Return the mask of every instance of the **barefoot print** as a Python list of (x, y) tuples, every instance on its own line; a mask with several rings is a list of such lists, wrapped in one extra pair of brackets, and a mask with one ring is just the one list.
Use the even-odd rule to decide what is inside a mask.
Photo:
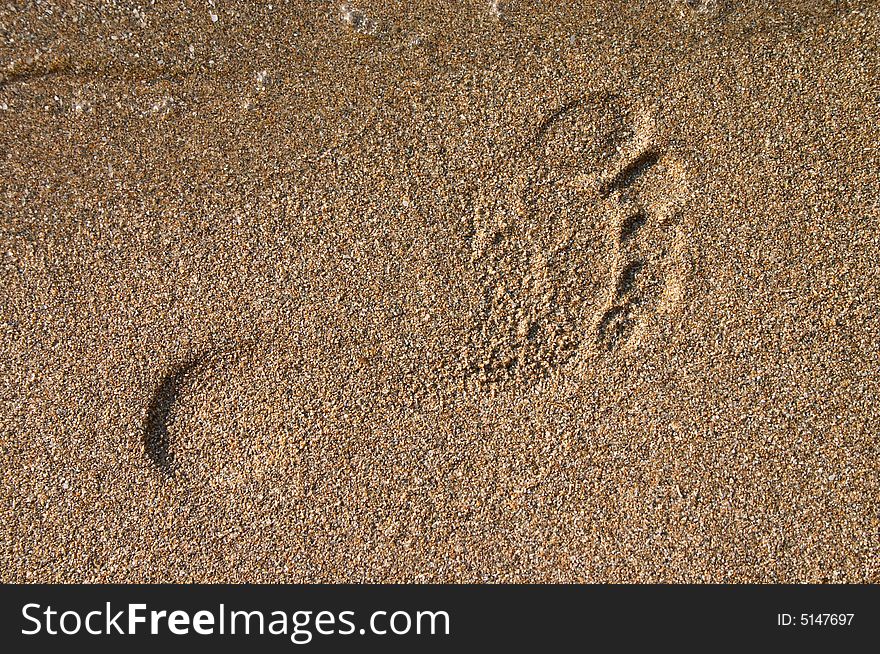
[[(285, 483), (298, 478), (296, 467), (298, 452), (296, 445), (306, 427), (300, 416), (310, 405), (303, 392), (305, 363), (274, 343), (246, 343), (210, 350), (171, 370), (159, 384), (148, 410), (144, 433), (145, 453), (154, 466), (168, 481), (197, 493), (212, 492), (224, 496), (259, 485), (266, 478), (277, 478)], [(279, 366), (269, 371), (260, 363), (269, 359)]]
[(482, 382), (533, 377), (558, 368), (583, 348), (595, 347), (601, 351), (617, 351), (636, 341), (652, 317), (673, 298), (675, 286), (675, 221), (686, 194), (682, 165), (657, 145), (650, 114), (622, 111), (611, 98), (577, 99), (552, 112), (536, 129), (536, 135), (475, 201), (471, 241), (474, 267), (482, 294), (482, 305), (471, 336), (468, 372)]
[[(529, 381), (560, 368), (581, 352), (626, 353), (656, 324), (656, 320), (677, 303), (682, 247), (677, 222), (688, 191), (683, 166), (663, 145), (646, 114), (623, 110), (610, 97), (579, 99), (560, 106), (535, 125), (534, 135), (499, 171), (495, 179), (474, 198), (470, 242), (477, 306), (469, 325), (465, 377), (476, 382)], [(302, 439), (290, 433), (306, 425), (289, 419), (309, 401), (312, 370), (308, 361), (299, 361), (284, 344), (269, 341), (209, 351), (162, 373), (146, 411), (143, 441), (146, 456), (160, 472), (181, 485), (208, 478), (222, 493), (250, 486), (266, 476), (288, 474), (297, 454), (290, 445)], [(260, 364), (268, 359), (277, 363), (268, 368)]]

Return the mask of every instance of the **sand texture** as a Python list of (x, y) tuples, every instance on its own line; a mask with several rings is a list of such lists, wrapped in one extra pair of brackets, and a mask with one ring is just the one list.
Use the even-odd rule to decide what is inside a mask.
[(0, 573), (1, 581), (880, 582), (880, 55), (880, 7), (876, 2), (707, 0), (540, 2), (511, 1), (157, 2), (9, 3), (0, 8)]

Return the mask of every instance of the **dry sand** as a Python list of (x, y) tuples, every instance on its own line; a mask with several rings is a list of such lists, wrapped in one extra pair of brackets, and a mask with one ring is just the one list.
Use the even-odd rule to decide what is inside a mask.
[(704, 0), (604, 2), (280, 2), (159, 2), (5, 4), (0, 10), (0, 454), (0, 577), (4, 581), (637, 581), (880, 582), (878, 468), (880, 421), (879, 9), (875, 2)]

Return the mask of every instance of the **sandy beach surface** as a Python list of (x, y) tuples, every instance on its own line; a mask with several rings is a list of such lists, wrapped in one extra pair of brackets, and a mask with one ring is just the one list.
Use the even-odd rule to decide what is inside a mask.
[(880, 8), (875, 2), (707, 0), (540, 2), (513, 1), (171, 2), (5, 3), (0, 10), (0, 572), (1, 581), (488, 582), (880, 582), (880, 154)]

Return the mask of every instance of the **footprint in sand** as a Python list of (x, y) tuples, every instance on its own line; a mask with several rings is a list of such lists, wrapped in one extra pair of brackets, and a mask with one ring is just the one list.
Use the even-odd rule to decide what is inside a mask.
[(534, 139), (523, 147), (475, 203), (471, 241), (474, 268), (482, 294), (481, 309), (475, 320), (468, 355), (468, 372), (482, 382), (533, 377), (559, 367), (587, 346), (608, 352), (621, 352), (637, 343), (655, 317), (676, 304), (680, 284), (681, 238), (676, 225), (688, 189), (682, 164), (658, 145), (653, 122), (645, 112), (625, 111), (610, 97), (575, 100), (554, 112), (538, 126)]
[[(548, 373), (585, 351), (620, 354), (632, 349), (678, 301), (684, 248), (677, 224), (688, 191), (683, 165), (662, 147), (650, 120), (641, 113), (623, 110), (612, 98), (590, 98), (570, 102), (548, 116), (475, 203), (470, 241), (480, 304), (470, 328), (465, 375), (480, 382), (529, 379)], [(267, 342), (222, 349), (197, 358), (167, 372), (147, 409), (144, 450), (157, 469), (181, 483), (208, 478), (215, 492), (232, 492), (257, 485), (266, 477), (296, 478), (297, 443), (313, 425), (307, 416), (319, 372), (306, 360), (299, 360), (289, 345)], [(338, 375), (323, 382), (329, 388), (339, 383)]]
[[(222, 512), (229, 498), (258, 497), (262, 506), (298, 503), (305, 489), (310, 456), (315, 471), (314, 442), (336, 444), (333, 436), (338, 425), (372, 421), (390, 411), (400, 410), (405, 381), (382, 361), (366, 362), (354, 352), (324, 345), (319, 325), (305, 325), (296, 338), (269, 332), (257, 332), (251, 340), (209, 349), (181, 366), (173, 367), (159, 383), (147, 410), (142, 438), (146, 457), (166, 482)], [(346, 445), (342, 442), (334, 455), (343, 455)]]
[[(148, 458), (165, 477), (200, 493), (212, 493), (226, 496), (234, 492), (262, 487), (267, 477), (275, 478), (289, 497), (296, 496), (297, 462), (300, 442), (308, 429), (309, 399), (303, 397), (305, 366), (295, 354), (272, 346), (246, 344), (213, 350), (171, 370), (161, 382), (148, 409), (144, 432), (144, 447)], [(274, 362), (271, 366), (263, 365), (266, 361)]]

